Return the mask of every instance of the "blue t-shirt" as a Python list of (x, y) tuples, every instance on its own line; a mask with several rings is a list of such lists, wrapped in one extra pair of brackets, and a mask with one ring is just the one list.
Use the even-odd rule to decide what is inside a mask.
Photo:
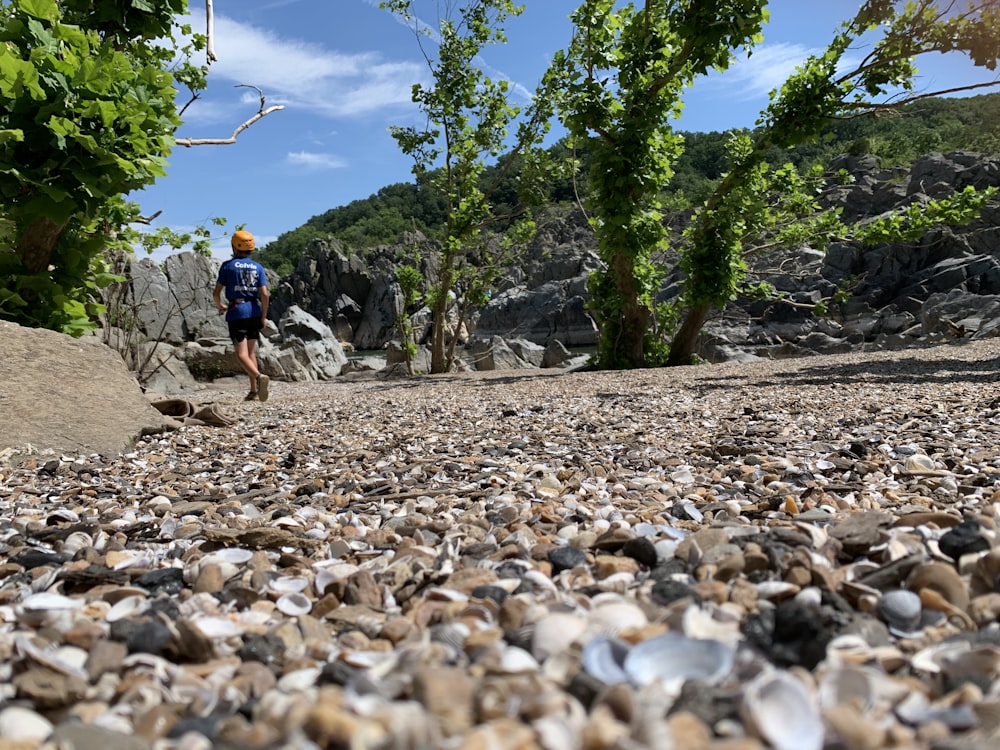
[(260, 317), (262, 312), (259, 296), (259, 289), (267, 284), (266, 271), (262, 265), (248, 257), (234, 256), (223, 263), (220, 268), (217, 283), (224, 286), (228, 307), (225, 317), (226, 321)]

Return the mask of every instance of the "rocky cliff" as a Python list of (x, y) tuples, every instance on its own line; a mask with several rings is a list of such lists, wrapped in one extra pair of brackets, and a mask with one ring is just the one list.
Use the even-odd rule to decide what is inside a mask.
[[(842, 240), (822, 249), (802, 246), (752, 255), (751, 280), (771, 283), (784, 299), (740, 299), (709, 321), (700, 340), (699, 355), (709, 361), (743, 360), (914, 346), (946, 339), (993, 336), (1000, 330), (1000, 201), (994, 200), (970, 226), (930, 230), (916, 244), (867, 247)], [(293, 380), (325, 379), (337, 375), (347, 361), (342, 349), (383, 350), (395, 339), (403, 302), (393, 268), (420, 256), (424, 277), (435, 280), (433, 242), (419, 234), (407, 234), (396, 244), (356, 254), (336, 243), (312, 242), (293, 273), (272, 283), (271, 317), (276, 323), (262, 349), (265, 370), (275, 377)], [(459, 335), (474, 357), (468, 364), (475, 367), (536, 367), (539, 351), (562, 351), (595, 345), (598, 331), (587, 311), (587, 278), (599, 265), (593, 233), (581, 211), (562, 209), (543, 216), (523, 263), (507, 271), (484, 308), (475, 311)], [(202, 377), (239, 372), (236, 361), (226, 353), (226, 331), (209, 298), (217, 262), (187, 253), (170, 258), (162, 270), (146, 259), (132, 264), (130, 300), (144, 344), (131, 362), (146, 380), (168, 390), (188, 381), (183, 369)], [(915, 203), (921, 205), (966, 187), (1000, 186), (1000, 156), (976, 153), (927, 154), (910, 169), (883, 169), (875, 156), (844, 156), (835, 161), (823, 199), (827, 208), (839, 208), (846, 222), (861, 222)], [(683, 288), (681, 272), (667, 257), (668, 271), (658, 301), (674, 300)], [(427, 309), (410, 313), (417, 330), (430, 334)], [(827, 314), (816, 315), (816, 304), (827, 301)], [(547, 365), (566, 361), (549, 356)]]

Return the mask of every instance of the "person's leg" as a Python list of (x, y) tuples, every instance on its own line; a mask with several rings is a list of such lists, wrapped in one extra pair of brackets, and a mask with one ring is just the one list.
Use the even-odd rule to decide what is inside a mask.
[(247, 374), (249, 380), (251, 392), (257, 392), (258, 388), (257, 383), (259, 372), (256, 361), (255, 350), (255, 341), (245, 338), (235, 343), (235, 353), (241, 365)]
[(256, 367), (256, 347), (258, 339), (248, 337), (247, 341), (248, 347), (248, 356), (254, 363), (257, 370), (257, 374), (253, 384), (251, 386), (251, 390), (257, 390), (259, 401), (263, 402), (267, 400), (269, 395), (269, 377), (259, 371)]

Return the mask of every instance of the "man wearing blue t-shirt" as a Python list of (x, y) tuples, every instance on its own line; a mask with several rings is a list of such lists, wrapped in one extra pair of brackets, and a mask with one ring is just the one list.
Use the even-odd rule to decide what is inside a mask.
[[(239, 229), (231, 238), (233, 257), (224, 262), (220, 268), (213, 296), (219, 314), (225, 314), (231, 339), (235, 347), (236, 354), (250, 381), (250, 390), (245, 399), (266, 401), (268, 397), (269, 376), (260, 373), (256, 358), (256, 348), (262, 330), (266, 324), (269, 299), (266, 272), (263, 266), (249, 257), (255, 247), (253, 234)], [(225, 291), (227, 303), (222, 303), (221, 294)]]

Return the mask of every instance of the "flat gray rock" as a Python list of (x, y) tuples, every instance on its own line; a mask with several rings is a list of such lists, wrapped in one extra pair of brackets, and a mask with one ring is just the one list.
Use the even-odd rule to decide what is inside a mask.
[(48, 330), (26, 328), (0, 320), (0, 339), (3, 343), (4, 365), (0, 388), (0, 463), (18, 455), (64, 453), (116, 455), (145, 430), (157, 430), (163, 425), (163, 417), (149, 402), (117, 353), (93, 337), (75, 338)]

